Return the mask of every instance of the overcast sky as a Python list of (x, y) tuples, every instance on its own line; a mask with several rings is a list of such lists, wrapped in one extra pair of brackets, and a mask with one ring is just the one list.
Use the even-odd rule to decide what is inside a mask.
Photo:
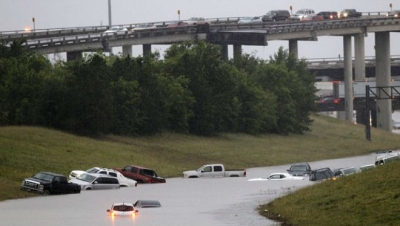
[[(112, 21), (113, 25), (122, 24), (131, 24), (143, 22), (151, 22), (184, 19), (194, 16), (200, 16), (210, 18), (226, 17), (255, 16), (263, 15), (268, 11), (274, 9), (288, 9), (291, 5), (294, 11), (304, 8), (312, 8), (317, 12), (327, 10), (340, 11), (345, 8), (354, 8), (362, 12), (382, 12), (390, 10), (389, 4), (393, 2), (393, 9), (400, 9), (400, 0), (200, 0), (148, 0), (144, 1), (132, 0), (111, 0)], [(33, 28), (32, 18), (35, 17), (35, 29), (69, 27), (108, 25), (108, 0), (0, 0), (0, 31), (22, 30), (27, 27)], [(299, 57), (312, 58), (328, 58), (343, 55), (343, 46), (342, 37), (320, 37), (318, 42), (305, 41), (299, 42)], [(289, 44), (285, 41), (271, 41), (265, 47), (244, 46), (243, 50), (247, 53), (253, 53), (262, 58), (266, 59), (281, 46), (287, 49)], [(400, 55), (400, 32), (391, 34), (391, 55)], [(374, 35), (370, 33), (365, 42), (366, 56), (374, 56)], [(166, 46), (153, 46), (152, 50), (158, 50), (162, 53)], [(141, 55), (141, 48), (134, 47), (134, 55)], [(179, 17), (177, 13), (179, 9), (181, 13)]]

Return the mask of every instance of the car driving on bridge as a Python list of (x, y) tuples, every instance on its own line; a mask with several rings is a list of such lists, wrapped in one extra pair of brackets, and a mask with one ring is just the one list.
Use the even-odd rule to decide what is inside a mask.
[(193, 25), (206, 24), (210, 24), (211, 22), (203, 17), (192, 17), (184, 21), (187, 25)]
[(316, 15), (321, 16), (325, 19), (337, 19), (338, 17), (338, 13), (334, 11), (322, 11), (320, 12)]
[(400, 10), (394, 10), (389, 12), (385, 15), (388, 17), (400, 18)]
[(299, 9), (296, 13), (291, 16), (291, 20), (298, 21), (302, 20), (305, 16), (311, 14), (315, 14), (315, 11), (312, 9), (301, 9), (300, 11)]
[(103, 31), (103, 36), (115, 35), (120, 34), (126, 34), (128, 31), (128, 29), (121, 26), (115, 26), (111, 27), (108, 31), (107, 29), (104, 33)]
[(262, 21), (264, 22), (273, 21), (285, 21), (289, 20), (290, 16), (290, 14), (288, 10), (272, 10), (268, 12), (262, 17)]

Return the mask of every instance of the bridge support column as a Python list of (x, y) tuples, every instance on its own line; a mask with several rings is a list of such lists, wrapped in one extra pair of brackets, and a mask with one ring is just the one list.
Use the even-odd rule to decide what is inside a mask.
[(365, 79), (365, 38), (364, 34), (359, 34), (354, 36), (354, 40), (355, 46), (354, 51), (355, 49), (355, 66), (354, 64), (355, 72), (355, 81), (364, 81)]
[(225, 61), (227, 61), (229, 59), (228, 56), (228, 44), (221, 44), (221, 59)]
[(124, 56), (132, 56), (132, 46), (130, 45), (124, 45), (122, 48), (123, 57)]
[(68, 52), (66, 53), (67, 61), (78, 60), (82, 59), (83, 58), (82, 53), (82, 51), (70, 51), (72, 52)]
[(298, 58), (298, 40), (294, 39), (293, 40), (289, 40), (289, 53), (294, 55), (297, 60)]
[[(375, 69), (376, 79), (376, 87), (390, 86), (391, 75), (390, 60), (390, 32), (375, 32), (375, 51), (376, 65)], [(377, 128), (380, 128), (390, 132), (392, 131), (391, 125), (392, 115), (392, 108), (391, 99), (377, 99), (376, 103), (377, 119)], [(388, 93), (390, 93), (390, 89), (388, 88), (383, 89)], [(386, 94), (381, 93), (383, 98)], [(378, 92), (377, 95), (381, 95)]]
[(242, 56), (242, 46), (239, 44), (234, 44), (233, 47), (233, 53), (234, 59), (237, 59)]
[(151, 53), (151, 44), (144, 44), (143, 47), (143, 56), (147, 55)]
[(345, 96), (345, 117), (347, 121), (352, 122), (353, 122), (353, 99), (352, 78), (352, 49), (351, 36), (349, 35), (345, 35), (347, 36), (343, 36), (344, 58), (344, 74)]

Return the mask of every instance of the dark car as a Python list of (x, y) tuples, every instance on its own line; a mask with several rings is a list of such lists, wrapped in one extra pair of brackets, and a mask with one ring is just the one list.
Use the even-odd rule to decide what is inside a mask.
[(268, 12), (262, 17), (262, 21), (264, 22), (273, 21), (285, 21), (289, 19), (290, 18), (290, 14), (288, 10), (272, 10)]
[(400, 18), (400, 10), (395, 10), (388, 12), (387, 15), (389, 17)]
[(338, 13), (334, 11), (322, 11), (320, 12), (316, 15), (321, 16), (325, 19), (337, 19), (338, 17)]
[(315, 181), (326, 180), (330, 179), (334, 177), (332, 170), (329, 168), (321, 168), (319, 169), (313, 170), (310, 172), (309, 179), (311, 181)]
[(294, 164), (286, 171), (290, 174), (294, 176), (302, 176), (309, 175), (311, 171), (311, 166), (307, 163), (296, 163), (298, 164)]
[(60, 174), (48, 172), (40, 172), (33, 176), (34, 177), (24, 179), (21, 185), (21, 189), (27, 191), (36, 192), (44, 195), (55, 194), (63, 194), (76, 193), (80, 193), (81, 187), (77, 184), (68, 182), (65, 176)]

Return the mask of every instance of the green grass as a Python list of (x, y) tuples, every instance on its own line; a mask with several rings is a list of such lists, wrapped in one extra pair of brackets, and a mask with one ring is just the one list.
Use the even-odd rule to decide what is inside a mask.
[[(210, 163), (223, 163), (228, 168), (244, 168), (277, 165), (293, 163), (354, 156), (366, 154), (376, 151), (400, 148), (400, 135), (372, 128), (372, 141), (365, 140), (365, 126), (351, 124), (345, 121), (314, 114), (313, 119), (312, 131), (303, 135), (290, 135), (286, 136), (272, 135), (253, 136), (242, 134), (223, 134), (217, 137), (202, 137), (170, 133), (166, 133), (149, 137), (134, 137), (108, 136), (96, 139), (78, 136), (59, 131), (44, 128), (20, 126), (0, 127), (0, 201), (10, 199), (22, 198), (36, 195), (31, 193), (20, 191), (20, 185), (23, 179), (32, 175), (39, 171), (49, 171), (67, 175), (71, 170), (78, 169), (85, 170), (94, 166), (110, 167), (122, 167), (129, 164), (141, 165), (155, 169), (160, 176), (167, 177), (173, 177), (180, 176), (183, 171), (196, 168), (203, 164)], [(327, 194), (312, 192), (317, 203), (305, 207), (299, 212), (308, 213), (307, 217), (296, 215), (292, 213), (282, 212), (285, 217), (296, 225), (313, 225), (309, 222), (302, 224), (300, 220), (320, 219), (320, 214), (315, 214), (311, 212), (316, 206), (328, 212), (333, 211), (328, 217), (341, 219), (343, 214), (335, 211), (334, 207), (340, 203), (348, 203), (342, 205), (349, 205), (354, 202), (355, 198), (359, 198), (360, 209), (353, 214), (369, 213), (364, 211), (366, 204), (382, 208), (374, 204), (381, 202), (389, 202), (385, 194), (390, 195), (392, 203), (397, 204), (397, 190), (392, 190), (386, 182), (381, 180), (382, 187), (381, 192), (375, 191), (348, 192), (344, 190), (364, 187), (368, 180), (380, 176), (365, 173), (356, 179), (351, 177), (332, 183), (324, 183), (307, 189), (333, 190)], [(292, 200), (287, 211), (298, 206), (298, 202), (308, 205), (309, 201), (296, 194), (289, 196)], [(363, 195), (357, 195), (371, 193), (377, 200), (370, 204), (370, 199), (362, 199)], [(281, 212), (279, 203), (286, 199), (281, 199), (273, 205), (277, 213)], [(335, 197), (335, 189), (341, 190), (343, 196)], [(386, 215), (388, 210), (383, 208), (381, 215)], [(386, 170), (386, 166), (377, 170)], [(379, 219), (387, 218), (378, 215)], [(355, 197), (348, 194), (356, 193)], [(356, 220), (362, 217), (354, 216)], [(386, 171), (379, 175), (386, 175)], [(342, 186), (332, 188), (328, 186)], [(308, 191), (304, 189), (298, 193)], [(359, 224), (345, 224), (349, 225), (361, 225)], [(390, 225), (387, 220), (385, 225)], [(365, 177), (365, 181), (359, 179)]]
[(400, 176), (399, 171), (400, 165), (400, 161), (396, 161), (359, 174), (343, 177), (336, 180), (326, 181), (314, 186), (304, 188), (294, 193), (278, 199), (259, 208), (260, 214), (270, 218), (285, 222), (285, 225), (308, 226), (339, 226), (343, 225), (350, 226), (369, 225), (367, 226), (383, 225), (400, 225), (400, 218), (398, 217), (400, 213)]

